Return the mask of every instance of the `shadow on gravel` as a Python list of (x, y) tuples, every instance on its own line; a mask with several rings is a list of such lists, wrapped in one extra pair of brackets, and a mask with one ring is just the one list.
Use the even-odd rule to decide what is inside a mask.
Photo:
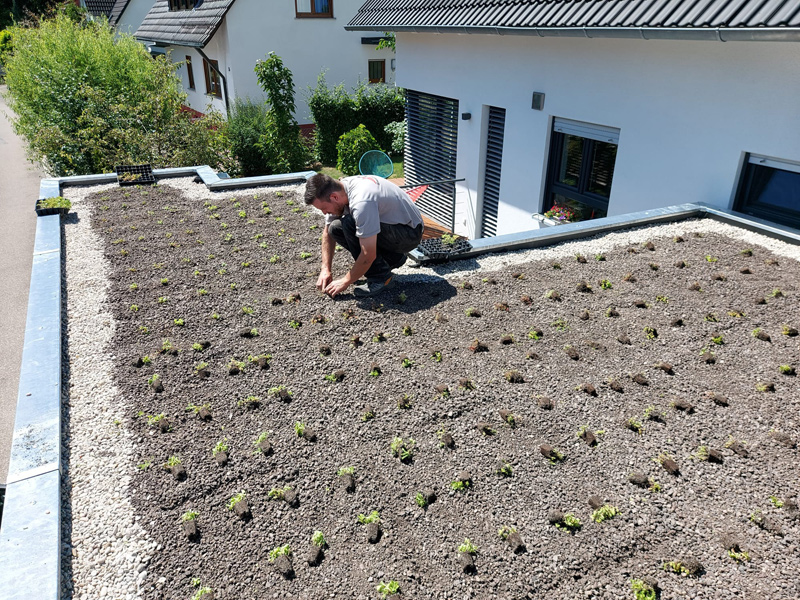
[(61, 549), (62, 555), (60, 600), (72, 600), (74, 593), (72, 579), (72, 560), (73, 556), (71, 507), (72, 503), (72, 490), (70, 474), (71, 457), (69, 440), (70, 424), (70, 362), (65, 358), (69, 356), (69, 341), (67, 315), (68, 297), (66, 274), (66, 258), (65, 227), (79, 223), (80, 220), (76, 212), (70, 212), (61, 219), (61, 298), (62, 306), (61, 333), (61, 429), (62, 433), (61, 462), (62, 472), (61, 495)]
[(421, 281), (417, 276), (406, 277), (401, 275), (396, 277), (395, 283), (390, 289), (371, 298), (356, 298), (359, 307), (366, 310), (375, 310), (376, 306), (383, 304), (385, 308), (390, 308), (404, 314), (412, 314), (434, 308), (439, 304), (457, 295), (457, 289), (445, 279)]

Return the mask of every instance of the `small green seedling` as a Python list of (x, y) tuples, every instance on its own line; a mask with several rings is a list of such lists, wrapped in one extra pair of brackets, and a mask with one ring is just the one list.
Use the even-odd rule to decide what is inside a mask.
[(509, 477), (513, 476), (513, 469), (510, 463), (504, 462), (497, 471), (497, 475), (498, 474), (504, 477)]
[(441, 351), (435, 350), (437, 351), (433, 351), (430, 357), (434, 362), (438, 362), (438, 363), (442, 362), (443, 357)]
[(711, 340), (714, 344), (719, 345), (724, 345), (725, 341), (724, 342), (724, 338), (722, 335), (718, 335), (711, 338)]
[(364, 525), (372, 523), (380, 523), (380, 516), (378, 510), (373, 510), (369, 515), (359, 514), (357, 518), (358, 523)]
[(576, 517), (571, 513), (566, 513), (563, 518), (561, 522), (555, 524), (557, 528), (571, 532), (579, 530), (582, 526), (580, 519)]
[(737, 551), (732, 548), (728, 550), (728, 556), (734, 560), (739, 563), (750, 562), (750, 556), (747, 551)]
[(232, 511), (237, 504), (246, 498), (246, 494), (243, 490), (229, 499), (226, 505), (228, 509)]
[(344, 467), (340, 467), (337, 471), (337, 476), (341, 477), (341, 476), (346, 474), (353, 475), (354, 473), (354, 467), (352, 466), (342, 466)]
[(268, 500), (283, 500), (284, 494), (292, 489), (291, 486), (287, 486), (283, 488), (272, 488), (268, 493)]
[(388, 582), (381, 582), (376, 586), (376, 590), (385, 598), (391, 595), (399, 594), (400, 588), (399, 583), (395, 580), (391, 580)]
[(410, 438), (406, 441), (399, 437), (395, 437), (390, 445), (390, 450), (393, 456), (397, 457), (403, 462), (411, 460), (413, 457), (414, 452), (415, 440)]
[(291, 556), (291, 549), (289, 543), (283, 546), (279, 546), (273, 549), (269, 553), (269, 562), (274, 562), (278, 557), (283, 556), (287, 557)]
[(218, 441), (212, 451), (212, 455), (215, 456), (220, 453), (228, 453), (229, 451), (228, 438), (224, 438), (223, 440)]
[(463, 553), (472, 554), (476, 554), (478, 550), (477, 546), (474, 545), (469, 539), (470, 538), (465, 538), (464, 542), (458, 547), (458, 552)]
[(260, 403), (260, 398), (254, 395), (250, 395), (245, 398), (238, 401), (236, 406), (243, 406), (249, 408), (253, 408), (257, 407)]
[(609, 280), (605, 279), (604, 279), (600, 281), (600, 285), (602, 289), (612, 289), (613, 285), (612, 284)]
[(181, 516), (181, 520), (185, 522), (187, 521), (191, 521), (196, 520), (199, 516), (199, 512), (190, 510), (186, 512)]
[(316, 546), (320, 548), (324, 548), (327, 546), (327, 542), (322, 531), (317, 530), (312, 533), (311, 539), (311, 543)]
[(784, 505), (784, 501), (779, 498), (775, 495), (771, 495), (769, 498), (770, 502), (777, 508), (782, 508)]
[(304, 423), (300, 422), (295, 422), (294, 426), (294, 430), (296, 434), (298, 437), (302, 437), (304, 434), (306, 426)]
[(181, 465), (181, 461), (178, 457), (173, 455), (168, 458), (165, 464), (165, 467), (170, 468)]
[(471, 482), (467, 481), (458, 480), (451, 482), (451, 488), (456, 491), (462, 492), (467, 490), (471, 486)]
[(634, 592), (635, 600), (656, 600), (657, 597), (655, 589), (648, 583), (640, 579), (632, 579), (630, 582), (632, 591)]
[(597, 523), (601, 523), (606, 520), (611, 519), (619, 514), (619, 510), (615, 507), (609, 504), (605, 504), (593, 512), (591, 516), (592, 521)]
[(509, 526), (504, 526), (498, 529), (498, 534), (503, 540), (507, 540), (510, 535), (517, 532), (516, 528)]

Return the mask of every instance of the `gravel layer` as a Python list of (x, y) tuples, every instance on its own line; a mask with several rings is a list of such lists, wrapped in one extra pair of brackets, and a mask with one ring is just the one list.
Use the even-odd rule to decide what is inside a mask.
[[(630, 577), (656, 576), (664, 598), (800, 598), (797, 512), (772, 506), (769, 496), (790, 500), (797, 494), (796, 447), (798, 412), (796, 377), (777, 374), (777, 364), (800, 364), (796, 339), (780, 334), (783, 322), (798, 327), (798, 248), (707, 220), (641, 228), (543, 249), (489, 256), (430, 268), (401, 268), (396, 289), (374, 301), (328, 300), (312, 290), (319, 259), (317, 219), (291, 212), (285, 200), (299, 201), (300, 187), (217, 194), (187, 180), (167, 180), (144, 196), (125, 196), (114, 186), (81, 190), (76, 219), (66, 222), (69, 338), (69, 473), (64, 500), (72, 506), (72, 560), (64, 561), (78, 597), (190, 598), (195, 576), (224, 599), (299, 597), (373, 598), (378, 581), (398, 580), (406, 598), (630, 598)], [(267, 560), (269, 549), (290, 542), (296, 578), (286, 581)], [(272, 353), (270, 369), (228, 375), (228, 361)], [(380, 510), (384, 536), (369, 545), (355, 515)], [(319, 528), (330, 542), (319, 567), (303, 563), (309, 538)], [(705, 570), (699, 579), (666, 573), (663, 561), (699, 559)], [(391, 456), (387, 445), (396, 435), (417, 440), (413, 462), (404, 464)], [(468, 536), (478, 547), (475, 574), (461, 573), (456, 548)], [(572, 535), (547, 523), (551, 510), (577, 514), (584, 526)], [(620, 515), (600, 525), (590, 522), (592, 495), (619, 508)], [(224, 506), (234, 494), (246, 490), (253, 518), (240, 522)], [(517, 555), (496, 534), (501, 525), (517, 527), (528, 549)], [(752, 560), (739, 564), (729, 557), (720, 537), (732, 532)], [(180, 515), (197, 509), (200, 537), (191, 542), (181, 534)], [(660, 494), (637, 488), (626, 480), (634, 469), (661, 483)], [(179, 483), (161, 467), (170, 456), (180, 456), (189, 476)], [(253, 439), (268, 430), (275, 450), (270, 456), (253, 455)], [(301, 498), (297, 506), (269, 499), (269, 491), (291, 486)], [(355, 468), (356, 491), (344, 491), (335, 470), (348, 464)], [(217, 467), (210, 450), (221, 440), (229, 444), (229, 465)], [(681, 474), (671, 476), (652, 460), (666, 453), (676, 458)], [(268, 399), (268, 389), (283, 384), (295, 392), (288, 404)], [(316, 442), (296, 438), (293, 423), (301, 420), (317, 430)], [(599, 445), (591, 449), (575, 435), (583, 424), (598, 433)], [(415, 504), (414, 494), (430, 488), (438, 497), (425, 512)], [(173, 430), (163, 435), (143, 417), (164, 413)], [(700, 445), (722, 452), (723, 464), (696, 459)], [(184, 409), (209, 403), (213, 420), (203, 423)], [(474, 484), (463, 494), (449, 487), (467, 469)], [(565, 453), (563, 464), (542, 457), (544, 443)], [(757, 508), (782, 534), (748, 521)], [(748, 459), (725, 447), (732, 437), (747, 443)], [(674, 410), (670, 403), (681, 398), (696, 406), (693, 415)], [(252, 392), (264, 401), (252, 411), (237, 405)], [(157, 353), (166, 337), (182, 350), (177, 356)], [(199, 360), (208, 361), (211, 377), (203, 381), (193, 373)], [(210, 220), (201, 199), (220, 206), (221, 220)], [(438, 432), (454, 436), (455, 450), (440, 449)], [(147, 379), (158, 372), (165, 392), (148, 391)], [(297, 292), (302, 301), (273, 306), (270, 301)], [(632, 417), (644, 424), (641, 436), (623, 426)], [(716, 364), (701, 363), (699, 349), (713, 350)], [(501, 408), (517, 416), (516, 428), (500, 420)], [(497, 476), (498, 462), (510, 463), (513, 477)], [(435, 384), (449, 385), (451, 397), (436, 397)], [(770, 343), (752, 337), (756, 327), (771, 333)], [(508, 370), (519, 371), (523, 384), (503, 380)], [(475, 391), (457, 389), (464, 376), (478, 385)], [(159, 215), (148, 219), (138, 207), (140, 199)], [(651, 404), (664, 417), (647, 420), (643, 413)], [(552, 411), (536, 406), (540, 396), (553, 398)], [(411, 410), (396, 409), (404, 393), (412, 398)], [(249, 227), (236, 214), (241, 208), (257, 221)], [(361, 421), (365, 404), (372, 405), (376, 419)], [(147, 354), (152, 364), (133, 368), (133, 360)], [(706, 395), (708, 390), (726, 396), (728, 407)], [(592, 294), (575, 291), (580, 280), (592, 285)], [(196, 353), (191, 344), (208, 340), (212, 347)], [(339, 252), (335, 264), (341, 272), (350, 261)], [(489, 352), (467, 350), (477, 337)], [(264, 198), (273, 211), (268, 219), (259, 213)], [(542, 298), (548, 289), (559, 291), (562, 301)], [(376, 330), (388, 334), (386, 343), (371, 342)], [(373, 360), (382, 367), (380, 377), (368, 376)], [(485, 422), (496, 434), (481, 435), (476, 424)], [(239, 337), (243, 328), (260, 330), (255, 338)], [(669, 360), (674, 375), (652, 367)], [(774, 382), (775, 392), (755, 391), (764, 382)], [(341, 384), (323, 379), (344, 369)], [(570, 324), (564, 331), (551, 326), (560, 317)], [(596, 397), (579, 388), (586, 382), (596, 387)], [(578, 360), (567, 358), (565, 345), (577, 350)], [(539, 341), (527, 337), (537, 327), (544, 333)], [(331, 346), (331, 356), (318, 356), (322, 344)], [(433, 350), (442, 351), (442, 363), (430, 361)], [(466, 316), (467, 307), (481, 311), (479, 319)], [(648, 340), (644, 327), (653, 327), (659, 334)], [(296, 331), (287, 326), (291, 318), (303, 323)], [(354, 333), (366, 344), (351, 348)], [(620, 318), (603, 316), (613, 306)], [(679, 316), (687, 326), (669, 326)], [(638, 281), (622, 281), (632, 271)]]

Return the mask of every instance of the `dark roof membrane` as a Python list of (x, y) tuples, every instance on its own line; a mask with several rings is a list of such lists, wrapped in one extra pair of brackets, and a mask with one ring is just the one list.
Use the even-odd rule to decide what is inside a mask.
[[(474, 29), (484, 33), (525, 33), (558, 35), (558, 30), (570, 30), (577, 35), (579, 30), (588, 30), (582, 34), (597, 38), (602, 34), (615, 37), (624, 32), (612, 30), (681, 29), (692, 31), (703, 29), (707, 35), (719, 29), (747, 29), (750, 35), (759, 36), (750, 29), (784, 29), (800, 27), (800, 0), (366, 0), (346, 29), (357, 30), (469, 32)], [(640, 37), (660, 37), (643, 31)], [(624, 37), (634, 37), (631, 32)], [(735, 39), (746, 39), (744, 35)]]

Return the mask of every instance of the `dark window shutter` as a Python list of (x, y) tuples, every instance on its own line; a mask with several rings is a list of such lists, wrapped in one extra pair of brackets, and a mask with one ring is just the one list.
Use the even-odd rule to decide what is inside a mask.
[[(456, 178), (457, 139), (458, 123), (458, 100), (431, 95), (407, 89), (406, 117), (407, 121), (407, 132), (404, 157), (404, 167), (405, 181), (407, 185)], [(454, 209), (455, 183), (432, 185), (416, 203), (423, 213), (451, 229), (454, 225)]]
[(486, 154), (484, 169), (482, 212), (480, 237), (491, 237), (496, 236), (503, 149), (505, 120), (506, 110), (502, 108), (489, 107)]

